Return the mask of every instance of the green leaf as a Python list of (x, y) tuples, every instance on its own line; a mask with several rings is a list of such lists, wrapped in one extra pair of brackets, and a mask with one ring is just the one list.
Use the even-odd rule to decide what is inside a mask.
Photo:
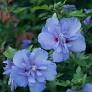
[(78, 66), (76, 70), (76, 72), (73, 76), (72, 83), (75, 84), (81, 84), (85, 83), (87, 75), (85, 73), (84, 75), (80, 66)]
[(22, 12), (26, 10), (28, 8), (24, 7), (22, 8), (18, 8), (13, 10), (13, 12), (17, 14)]
[(32, 12), (34, 12), (38, 10), (49, 10), (49, 7), (47, 5), (44, 5), (40, 6), (36, 6), (32, 8), (31, 9)]
[(9, 59), (12, 59), (16, 51), (16, 50), (10, 47), (9, 46), (3, 54)]
[(68, 16), (69, 16), (73, 17), (71, 16), (75, 17), (73, 16), (78, 17), (85, 17), (86, 16), (84, 12), (83, 14), (83, 10), (75, 10), (77, 11), (73, 11), (69, 13), (68, 12)]
[(67, 87), (69, 84), (70, 86), (70, 81), (69, 80), (63, 81), (65, 80), (59, 80), (61, 81), (57, 81), (54, 83), (58, 86), (60, 86)]

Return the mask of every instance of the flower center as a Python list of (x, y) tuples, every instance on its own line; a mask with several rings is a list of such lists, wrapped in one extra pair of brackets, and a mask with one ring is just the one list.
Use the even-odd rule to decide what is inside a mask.
[(59, 39), (57, 38), (55, 38), (55, 40), (57, 43)]

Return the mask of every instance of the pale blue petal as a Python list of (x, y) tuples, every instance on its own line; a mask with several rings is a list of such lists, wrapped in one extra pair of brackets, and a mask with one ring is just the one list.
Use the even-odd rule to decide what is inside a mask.
[(45, 82), (46, 78), (45, 80), (44, 74), (43, 76), (37, 76), (37, 81), (40, 82)]
[(43, 75), (45, 76), (46, 80), (54, 80), (55, 79), (57, 74), (56, 69), (56, 64), (51, 62), (52, 61), (46, 61), (48, 62), (47, 69), (46, 71), (43, 71)]
[(48, 58), (48, 52), (40, 48), (37, 48), (33, 50), (30, 56), (30, 58), (33, 62), (37, 63), (36, 62), (38, 63), (42, 61), (43, 60), (49, 59)]
[(3, 62), (5, 65), (4, 69), (4, 73), (3, 74), (9, 75), (11, 71), (13, 64), (13, 62), (9, 60), (7, 60)]
[(29, 58), (30, 52), (29, 51), (24, 49), (25, 50), (21, 50), (17, 52), (16, 52), (13, 58), (13, 63), (17, 66), (21, 68), (23, 68), (29, 65), (29, 60), (30, 62)]
[(63, 46), (60, 47), (60, 46), (54, 51), (52, 57), (53, 57), (53, 61), (56, 62), (61, 62), (67, 60), (69, 57), (69, 51), (67, 47), (65, 46), (67, 45), (63, 45)]
[(71, 18), (64, 18), (60, 20), (61, 30), (62, 33), (66, 36), (70, 37), (76, 34), (76, 32), (79, 32), (81, 27), (81, 23), (80, 22), (77, 18), (73, 17)]
[(84, 92), (92, 92), (92, 84), (89, 83), (85, 84), (85, 85), (83, 89)]
[(24, 70), (16, 67), (13, 67), (13, 68), (10, 75), (12, 80), (14, 80), (18, 86), (22, 87), (26, 87), (28, 83), (27, 76), (25, 74)]
[(85, 50), (86, 49), (86, 45), (84, 37), (83, 37), (80, 33), (78, 37), (77, 35), (77, 39), (73, 40), (72, 39), (71, 37), (69, 44), (68, 42), (69, 47), (70, 45), (69, 50), (70, 50), (74, 52), (80, 52)]
[(36, 81), (34, 77), (30, 76), (28, 78), (28, 82), (31, 84), (36, 83)]
[(41, 92), (46, 88), (45, 83), (37, 83), (39, 82), (32, 84), (34, 85), (30, 84), (32, 85), (29, 84), (29, 86), (30, 92)]
[(8, 83), (8, 85), (12, 86), (11, 87), (11, 91), (14, 91), (18, 86), (15, 82), (15, 81), (11, 79), (11, 78), (10, 76)]
[(45, 32), (43, 32), (39, 34), (38, 38), (38, 42), (41, 44), (42, 48), (49, 50), (50, 49), (54, 49), (56, 47), (57, 43), (55, 40), (54, 36), (52, 34)]

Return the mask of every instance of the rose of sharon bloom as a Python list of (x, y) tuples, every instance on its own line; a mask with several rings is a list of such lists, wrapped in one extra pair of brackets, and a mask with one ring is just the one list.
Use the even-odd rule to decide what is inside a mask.
[(60, 62), (68, 59), (69, 57), (69, 52), (72, 51), (77, 53), (78, 52), (84, 51), (86, 47), (85, 42), (85, 40), (83, 36), (80, 31), (81, 25), (80, 21), (76, 18), (75, 17), (67, 18), (63, 18), (59, 21), (56, 15), (53, 15), (51, 18), (47, 19), (45, 26), (42, 28), (42, 32), (39, 34), (38, 38), (38, 42), (41, 44), (42, 48), (43, 48), (47, 50), (53, 49), (54, 50), (53, 57), (54, 62)]
[[(54, 80), (56, 76), (57, 72), (56, 71), (56, 64), (46, 59), (48, 59), (48, 53), (42, 49), (40, 48), (36, 48), (38, 49), (34, 49), (33, 52), (30, 53), (29, 51), (24, 49), (17, 52), (15, 54), (13, 58), (13, 64), (14, 64), (11, 69), (10, 74), (10, 84), (14, 87), (12, 88), (16, 87), (16, 85), (20, 87), (26, 87), (28, 85), (30, 89), (31, 92), (42, 92), (45, 88), (46, 79), (47, 80)], [(8, 71), (8, 67), (7, 69), (4, 70)]]
[(67, 89), (66, 92), (76, 92), (71, 89)]
[(92, 84), (88, 83), (84, 85), (83, 90), (85, 92), (92, 92)]

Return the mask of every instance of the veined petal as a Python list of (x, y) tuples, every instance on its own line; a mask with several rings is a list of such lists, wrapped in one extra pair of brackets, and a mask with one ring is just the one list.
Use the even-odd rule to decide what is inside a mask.
[(41, 76), (37, 76), (37, 81), (42, 83), (43, 82), (47, 81), (46, 80), (44, 76), (43, 75)]
[(30, 92), (42, 92), (46, 87), (44, 82), (42, 83), (38, 82), (40, 83), (37, 82), (33, 84), (29, 84), (29, 86)]
[(80, 34), (76, 36), (78, 37), (74, 40), (72, 40), (72, 39), (71, 37), (69, 44), (68, 42), (69, 48), (70, 50), (74, 52), (80, 52), (85, 50), (86, 49), (86, 45), (84, 37)]
[(52, 58), (53, 56), (53, 61), (56, 62), (61, 62), (67, 60), (69, 57), (69, 51), (66, 45), (66, 44), (62, 46), (59, 46), (53, 53)]
[(38, 38), (38, 42), (41, 44), (42, 48), (50, 50), (48, 49), (54, 49), (56, 47), (57, 43), (55, 40), (54, 36), (51, 34), (47, 32), (43, 32), (39, 34)]
[(23, 68), (29, 65), (29, 60), (30, 62), (29, 58), (30, 52), (29, 51), (24, 49), (24, 50), (19, 51), (15, 53), (13, 60), (13, 63), (17, 66), (21, 68)]
[(69, 53), (64, 54), (61, 52), (56, 52), (56, 50), (53, 54), (53, 61), (56, 62), (62, 62), (68, 59), (69, 57)]
[(62, 33), (66, 36), (70, 37), (76, 34), (76, 32), (79, 32), (81, 27), (81, 23), (80, 22), (77, 18), (73, 17), (69, 18), (64, 18), (60, 20), (61, 30)]
[(21, 87), (26, 87), (28, 83), (27, 77), (28, 76), (24, 75), (24, 71), (20, 68), (16, 67), (13, 67), (10, 75), (12, 80), (14, 80), (17, 85)]
[(37, 62), (38, 63), (42, 61), (43, 60), (49, 59), (48, 58), (48, 53), (44, 50), (40, 48), (35, 48), (37, 49), (34, 49), (30, 56), (30, 60), (31, 58), (33, 62), (34, 60), (35, 64)]
[(51, 62), (52, 61), (47, 61), (48, 63), (47, 68), (44, 72), (43, 70), (43, 75), (45, 76), (46, 80), (54, 80), (55, 79), (57, 74), (56, 69), (56, 64)]
[(28, 78), (29, 85), (30, 84), (36, 83), (36, 81), (34, 77), (30, 76)]
[(55, 36), (57, 36), (60, 32), (61, 28), (60, 30), (60, 24), (56, 14), (55, 13), (52, 17), (47, 19), (46, 24), (45, 26), (46, 30), (43, 29), (42, 31), (45, 31), (54, 35)]

